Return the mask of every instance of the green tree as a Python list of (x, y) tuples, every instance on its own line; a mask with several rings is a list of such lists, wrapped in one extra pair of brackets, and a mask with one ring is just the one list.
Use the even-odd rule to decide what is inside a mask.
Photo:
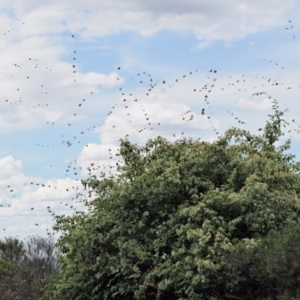
[(11, 285), (13, 277), (14, 272), (13, 274), (14, 267), (13, 269), (13, 264), (10, 260), (0, 257), (0, 292), (4, 299), (13, 299), (14, 295), (14, 294), (11, 289)]
[(18, 296), (19, 292), (18, 287), (25, 284), (20, 276), (22, 265), (26, 255), (25, 244), (17, 238), (10, 237), (6, 237), (4, 240), (0, 240), (0, 248), (1, 270), (2, 270), (1, 274), (0, 293), (4, 299), (14, 299)]
[(26, 252), (25, 248), (25, 244), (23, 242), (16, 238), (10, 237), (6, 237), (2, 242), (0, 239), (0, 257), (7, 259), (11, 261), (17, 265), (21, 264), (20, 263), (23, 259)]
[(294, 155), (284, 153), (290, 146), (290, 139), (283, 145), (276, 148), (274, 144), (282, 134), (281, 129), (284, 125), (283, 112), (279, 112), (277, 102), (274, 100), (274, 113), (267, 122), (262, 136), (253, 135), (248, 131), (232, 128), (216, 141), (212, 143), (184, 139), (171, 143), (161, 137), (148, 141), (144, 148), (121, 139), (120, 152), (125, 164), (118, 166), (119, 176), (98, 179), (94, 176), (83, 182), (84, 186), (94, 189), (98, 196), (93, 202), (86, 202), (88, 213), (78, 212), (72, 216), (56, 216), (55, 229), (63, 233), (57, 243), (59, 264), (61, 264), (60, 277), (49, 286), (54, 299), (200, 299), (222, 299), (241, 291), (240, 279), (232, 274), (236, 267), (236, 262), (231, 263), (227, 258), (243, 244), (246, 249), (255, 249), (269, 233), (279, 231), (286, 226), (298, 223), (300, 208), (299, 194), (300, 190), (299, 171), (299, 163), (294, 162)]

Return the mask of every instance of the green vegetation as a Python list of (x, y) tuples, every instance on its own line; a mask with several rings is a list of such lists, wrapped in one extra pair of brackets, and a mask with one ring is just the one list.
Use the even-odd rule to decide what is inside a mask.
[(57, 274), (58, 266), (54, 256), (54, 243), (50, 238), (32, 237), (26, 244), (16, 238), (9, 237), (0, 242), (0, 298), (7, 300), (15, 300), (19, 299), (30, 300), (40, 300), (43, 294), (43, 289), (50, 279), (49, 274)]
[(121, 140), (120, 153), (126, 164), (117, 167), (121, 175), (105, 178), (91, 177), (82, 183), (97, 192), (98, 197), (91, 202), (86, 202), (88, 213), (78, 212), (72, 216), (56, 216), (55, 230), (63, 232), (57, 243), (57, 262), (54, 253), (54, 244), (52, 240), (33, 236), (26, 244), (15, 238), (7, 238), (0, 242), (0, 287), (1, 299), (13, 300), (20, 299), (55, 299), (59, 300), (108, 299), (217, 299), (237, 299), (292, 300), (300, 299), (300, 199), (300, 163), (294, 161), (294, 155), (284, 153), (290, 148), (290, 140), (276, 148), (274, 144), (282, 134), (281, 128), (286, 124), (275, 100), (273, 108), (274, 113), (267, 122), (262, 136), (256, 136), (247, 131), (231, 128), (214, 143), (195, 141), (184, 139), (171, 143), (160, 137), (150, 141), (142, 148), (125, 140)]
[(300, 299), (300, 250), (300, 225), (293, 225), (287, 226), (281, 231), (270, 233), (266, 238), (262, 239), (260, 243), (257, 247), (247, 248), (246, 243), (241, 242), (227, 258), (228, 262), (228, 269), (231, 269), (231, 279), (235, 280), (239, 283), (239, 287), (235, 289), (235, 293), (241, 296), (242, 299), (272, 299), (285, 300)]
[(299, 259), (300, 239), (298, 222), (300, 214), (300, 186), (299, 173), (300, 163), (294, 162), (294, 155), (284, 153), (290, 146), (290, 140), (276, 148), (274, 143), (282, 134), (281, 128), (286, 124), (274, 100), (274, 113), (267, 122), (262, 136), (256, 136), (247, 131), (231, 128), (214, 143), (195, 141), (184, 139), (171, 143), (160, 137), (150, 140), (143, 148), (121, 139), (120, 152), (125, 164), (117, 167), (121, 175), (99, 179), (92, 177), (83, 182), (84, 186), (94, 189), (98, 196), (95, 200), (86, 203), (89, 213), (77, 212), (72, 216), (56, 216), (55, 229), (63, 233), (57, 243), (58, 251), (58, 260), (61, 265), (60, 276), (53, 279), (46, 289), (52, 299), (90, 299), (281, 299), (299, 299), (300, 263)]

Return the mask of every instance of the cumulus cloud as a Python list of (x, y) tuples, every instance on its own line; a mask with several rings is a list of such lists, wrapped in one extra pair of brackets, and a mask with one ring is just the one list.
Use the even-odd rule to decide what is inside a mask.
[[(243, 38), (247, 35), (266, 30), (278, 25), (283, 24), (283, 17), (285, 12), (294, 6), (295, 1), (291, 0), (283, 2), (279, 0), (273, 1), (269, 0), (261, 1), (246, 1), (226, 0), (221, 3), (217, 0), (211, 1), (200, 1), (190, 0), (183, 3), (169, 0), (163, 3), (160, 1), (127, 1), (125, 7), (123, 2), (119, 0), (108, 4), (100, 2), (96, 5), (91, 1), (86, 2), (83, 8), (79, 2), (72, 2), (72, 8), (65, 3), (65, 10), (70, 17), (66, 18), (69, 28), (77, 32), (84, 38), (90, 38), (120, 33), (124, 31), (135, 31), (145, 36), (153, 35), (162, 30), (169, 30), (183, 32), (192, 32), (203, 43), (220, 40), (228, 41)], [(73, 14), (69, 14), (70, 10), (73, 10)]]
[(261, 102), (256, 102), (252, 101), (242, 98), (238, 101), (237, 105), (242, 108), (246, 109), (250, 109), (256, 111), (267, 111), (271, 109), (273, 104), (272, 105), (272, 100), (268, 98), (266, 98)]
[[(291, 0), (283, 1), (277, 0), (271, 4), (271, 0), (238, 2), (234, 0), (218, 1), (201, 1), (189, 0), (184, 3), (169, 0), (162, 3), (158, 1), (127, 1), (126, 6), (123, 1), (101, 2), (87, 1), (83, 4), (79, 1), (49, 2), (43, 1), (34, 1), (28, 6), (19, 1), (13, 3), (3, 2), (0, 6), (10, 9), (14, 18), (7, 14), (1, 14), (0, 19), (6, 26), (5, 36), (1, 41), (2, 56), (6, 58), (0, 62), (2, 77), (2, 88), (0, 94), (0, 99), (6, 99), (11, 106), (1, 104), (0, 123), (2, 132), (18, 129), (27, 129), (39, 126), (45, 119), (49, 122), (62, 122), (67, 119), (71, 103), (74, 103), (74, 97), (83, 98), (90, 92), (98, 92), (100, 87), (107, 88), (113, 88), (125, 81), (115, 71), (108, 74), (92, 72), (85, 73), (76, 68), (76, 74), (72, 74), (72, 63), (68, 64), (62, 61), (62, 57), (70, 53), (69, 47), (74, 41), (70, 35), (68, 40), (63, 35), (67, 30), (76, 35), (76, 39), (91, 39), (120, 33), (126, 31), (130, 32), (134, 31), (146, 36), (155, 34), (163, 30), (169, 30), (181, 32), (191, 32), (199, 39), (198, 49), (206, 47), (215, 41), (222, 40), (228, 44), (232, 40), (243, 38), (247, 35), (271, 28), (282, 24), (285, 12), (293, 7), (295, 2)], [(34, 113), (34, 108), (40, 104), (38, 113)], [(18, 109), (14, 104), (23, 105), (22, 109)], [(7, 118), (8, 113), (16, 118)], [(23, 109), (28, 112), (22, 115)]]
[[(38, 6), (31, 12), (24, 13), (24, 7), (20, 7), (20, 20), (12, 19), (5, 15), (1, 15), (0, 19), (8, 28), (0, 42), (3, 58), (0, 62), (0, 77), (1, 81), (0, 102), (0, 132), (7, 132), (20, 129), (25, 130), (40, 127), (47, 122), (63, 123), (67, 120), (69, 115), (73, 115), (80, 101), (93, 93), (99, 92), (100, 88), (112, 88), (123, 83), (124, 79), (115, 72), (104, 73), (98, 72), (81, 72), (80, 67), (74, 62), (66, 63), (62, 58), (70, 52), (68, 42), (62, 36), (66, 28), (64, 24), (65, 11), (59, 6), (54, 3), (53, 8)], [(14, 5), (13, 10), (18, 16), (18, 5)], [(81, 112), (85, 113), (86, 108), (82, 107)], [(29, 19), (23, 23), (22, 17)], [(75, 118), (74, 122), (81, 118)], [(52, 12), (58, 10), (57, 14)]]
[(22, 161), (20, 160), (15, 160), (12, 155), (10, 155), (0, 159), (0, 167), (1, 171), (0, 176), (0, 180), (6, 179), (6, 178), (14, 176), (18, 174), (19, 174), (20, 171), (22, 167)]
[[(22, 173), (22, 161), (14, 158), (10, 155), (0, 159), (1, 176), (0, 177), (0, 198), (1, 196), (0, 204), (1, 222), (3, 227), (0, 232), (0, 237), (3, 235), (18, 235), (23, 236), (26, 234), (38, 234), (45, 235), (45, 225), (51, 230), (52, 221), (52, 217), (51, 213), (60, 214), (71, 214), (76, 209), (83, 210), (82, 199), (91, 199), (88, 194), (83, 188), (80, 182), (69, 178), (55, 178), (45, 179), (31, 176), (27, 176)], [(41, 228), (34, 224), (44, 224)]]
[(282, 23), (285, 12), (295, 6), (295, 1), (291, 0), (285, 1), (278, 0), (250, 1), (244, 1), (228, 0), (224, 1), (210, 0), (203, 1), (189, 0), (183, 2), (167, 0), (163, 2), (157, 0), (133, 1), (125, 1), (118, 0), (113, 2), (97, 1), (85, 1), (84, 5), (79, 1), (64, 1), (63, 3), (56, 1), (51, 1), (51, 9), (49, 9), (49, 3), (45, 1), (31, 1), (37, 5), (14, 5), (13, 12), (28, 25), (28, 35), (36, 35), (42, 33), (60, 33), (67, 29), (79, 33), (82, 37), (89, 38), (115, 34), (126, 31), (135, 31), (145, 36), (152, 35), (162, 30), (173, 30), (183, 32), (192, 31), (200, 41), (208, 41), (240, 39), (250, 34), (269, 29)]

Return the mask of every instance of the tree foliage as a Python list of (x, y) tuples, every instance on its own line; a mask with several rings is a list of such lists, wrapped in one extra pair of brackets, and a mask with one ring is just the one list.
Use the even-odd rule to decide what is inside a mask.
[[(48, 287), (55, 299), (212, 299), (221, 299), (235, 296), (252, 299), (250, 294), (242, 295), (247, 289), (241, 287), (251, 276), (237, 276), (237, 272), (250, 272), (251, 252), (259, 248), (266, 237), (298, 222), (300, 209), (299, 163), (294, 161), (294, 155), (284, 153), (290, 146), (290, 140), (276, 148), (274, 144), (282, 134), (283, 118), (274, 100), (274, 113), (267, 122), (262, 136), (256, 136), (245, 130), (231, 128), (214, 143), (195, 141), (185, 138), (172, 143), (161, 137), (148, 141), (145, 146), (138, 146), (126, 140), (121, 140), (120, 153), (124, 160), (124, 165), (118, 165), (119, 175), (114, 177), (90, 178), (82, 182), (85, 186), (94, 189), (99, 197), (87, 203), (88, 213), (78, 212), (72, 216), (56, 216), (55, 229), (63, 233), (57, 244), (60, 263), (62, 267), (59, 278)], [(239, 261), (231, 258), (242, 252), (245, 248), (248, 255), (241, 255)], [(263, 295), (254, 284), (251, 289), (252, 294)], [(240, 261), (249, 256), (248, 265)], [(243, 270), (238, 268), (246, 265)]]
[(58, 270), (58, 265), (55, 259), (54, 248), (54, 241), (50, 238), (32, 237), (25, 243), (16, 238), (8, 237), (0, 241), (0, 299), (15, 300), (19, 299), (30, 300), (41, 299), (42, 295), (44, 294), (43, 289), (49, 280), (48, 275), (53, 274)]
[[(249, 299), (274, 299), (283, 300), (300, 299), (300, 251), (300, 224), (288, 225), (280, 231), (274, 231), (261, 240), (257, 247), (249, 249), (243, 241), (240, 241), (236, 248), (227, 257), (228, 263), (228, 268), (231, 268), (232, 277), (239, 282), (239, 286), (236, 290), (235, 293), (240, 295), (247, 295)], [(247, 298), (244, 296), (243, 299)]]

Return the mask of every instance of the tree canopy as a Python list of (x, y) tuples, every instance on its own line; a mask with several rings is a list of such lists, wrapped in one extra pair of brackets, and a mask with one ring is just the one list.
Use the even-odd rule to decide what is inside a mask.
[[(279, 295), (279, 291), (266, 292), (263, 288), (271, 285), (252, 285), (250, 293), (248, 284), (258, 272), (255, 268), (255, 249), (264, 249), (263, 243), (273, 234), (283, 232), (286, 228), (297, 225), (299, 221), (300, 205), (299, 197), (300, 189), (299, 172), (300, 164), (294, 161), (295, 156), (285, 152), (290, 148), (290, 140), (276, 148), (275, 143), (282, 134), (282, 128), (286, 124), (274, 100), (273, 113), (267, 122), (262, 135), (258, 136), (237, 128), (231, 128), (213, 143), (183, 138), (172, 143), (161, 137), (148, 141), (145, 146), (140, 146), (121, 139), (120, 152), (125, 164), (116, 166), (119, 174), (115, 176), (98, 178), (94, 176), (83, 181), (84, 186), (96, 191), (97, 199), (86, 203), (89, 212), (77, 212), (72, 216), (56, 216), (55, 230), (63, 232), (57, 243), (58, 251), (58, 260), (61, 265), (60, 277), (48, 287), (54, 299), (200, 299), (219, 299), (234, 297), (238, 299), (249, 299)], [(271, 270), (262, 273), (267, 279)]]

